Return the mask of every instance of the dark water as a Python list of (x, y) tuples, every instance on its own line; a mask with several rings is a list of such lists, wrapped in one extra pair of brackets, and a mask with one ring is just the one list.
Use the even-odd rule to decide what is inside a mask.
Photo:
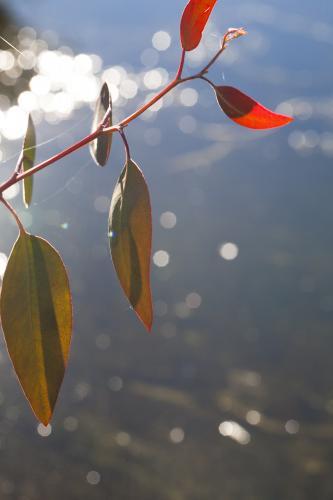
[[(333, 212), (333, 106), (332, 87), (333, 7), (330, 2), (270, 0), (254, 2), (225, 0), (216, 9), (212, 34), (231, 26), (245, 25), (250, 35), (234, 43), (229, 56), (212, 71), (212, 78), (242, 89), (272, 107), (294, 112), (296, 120), (291, 126), (268, 134), (246, 131), (227, 121), (216, 106), (213, 96), (202, 84), (190, 85), (199, 92), (199, 102), (194, 108), (177, 101), (146, 120), (139, 120), (128, 129), (133, 155), (144, 171), (151, 190), (154, 218), (154, 253), (163, 250), (171, 260), (166, 267), (153, 266), (152, 282), (157, 312), (152, 336), (145, 332), (123, 298), (109, 259), (106, 237), (107, 203), (124, 159), (121, 145), (116, 141), (108, 169), (95, 168), (84, 149), (35, 178), (35, 203), (28, 219), (18, 197), (14, 202), (33, 232), (44, 236), (57, 246), (69, 268), (75, 308), (75, 329), (70, 362), (55, 413), (50, 437), (42, 437), (13, 376), (4, 346), (1, 351), (0, 428), (0, 497), (22, 500), (48, 499), (183, 500), (324, 500), (333, 499), (333, 387), (332, 364), (333, 340), (333, 239), (331, 235)], [(170, 49), (160, 53), (157, 65), (172, 73), (177, 64), (179, 2), (109, 2), (17, 1), (0, 4), (11, 8), (14, 25), (34, 27), (41, 38), (50, 29), (58, 34), (57, 46), (69, 46), (75, 53), (99, 54), (105, 68), (120, 64), (133, 74), (144, 71), (141, 55), (151, 44), (153, 33), (164, 29), (173, 37)], [(39, 149), (40, 160), (85, 134), (90, 128), (90, 108), (84, 105), (66, 121), (50, 125), (42, 121), (37, 128), (40, 143), (66, 132)], [(7, 254), (17, 232), (2, 209), (0, 252)], [(16, 161), (7, 159), (20, 148), (20, 142), (2, 139), (0, 147), (4, 155), (3, 178)], [(164, 229), (159, 217), (167, 211), (176, 215), (177, 223), (173, 229)], [(137, 97), (115, 112), (127, 114), (145, 97), (141, 91)], [(15, 86), (10, 93), (14, 102)]]

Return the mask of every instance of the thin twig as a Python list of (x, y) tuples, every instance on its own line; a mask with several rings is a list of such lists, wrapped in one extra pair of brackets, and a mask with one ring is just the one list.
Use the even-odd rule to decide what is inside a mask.
[(119, 133), (121, 137), (124, 144), (126, 155), (126, 164), (128, 164), (131, 159), (131, 157), (129, 145), (127, 140), (126, 135), (122, 127), (121, 129), (120, 127), (119, 132)]
[(182, 75), (183, 70), (185, 61), (185, 57), (186, 53), (184, 48), (182, 51), (182, 53), (181, 58), (178, 70), (175, 78), (176, 80), (180, 80)]
[(26, 232), (20, 219), (16, 211), (15, 210), (6, 199), (2, 196), (0, 196), (0, 202), (2, 202), (10, 212), (14, 218), (18, 226), (19, 230), (21, 234), (25, 234)]
[[(177, 73), (174, 79), (163, 89), (156, 95), (133, 113), (117, 124), (106, 128), (106, 124), (111, 112), (111, 107), (108, 108), (100, 124), (96, 130), (71, 146), (67, 148), (28, 170), (24, 172), (21, 171), (20, 158), (15, 170), (11, 177), (6, 181), (0, 185), (0, 196), (7, 189), (18, 182), (30, 176), (31, 176), (88, 144), (100, 136), (110, 134), (119, 131), (124, 138), (121, 132), (126, 126), (142, 114), (172, 90), (180, 84), (197, 79), (202, 79), (214, 86), (209, 80), (205, 79), (204, 75), (217, 59), (226, 47), (224, 43), (221, 48), (214, 57), (201, 71), (194, 75), (188, 77), (182, 78), (182, 73), (185, 61), (185, 50), (182, 51), (181, 59)], [(129, 149), (125, 151), (129, 154)], [(22, 157), (21, 164), (24, 159)]]
[(126, 126), (135, 119), (142, 114), (162, 98), (174, 88), (185, 80), (181, 80), (173, 79), (170, 83), (155, 96), (131, 115), (122, 120), (119, 124), (114, 127), (104, 128), (102, 133), (107, 134), (114, 131), (116, 129), (122, 128)]
[(200, 73), (203, 75), (207, 73), (212, 65), (214, 64), (223, 52), (225, 49), (225, 45), (222, 45), (222, 46), (216, 54), (210, 61), (202, 70)]

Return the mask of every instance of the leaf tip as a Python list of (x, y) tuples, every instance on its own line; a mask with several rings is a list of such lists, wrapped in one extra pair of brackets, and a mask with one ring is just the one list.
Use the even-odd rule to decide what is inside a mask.
[(287, 115), (282, 115), (284, 116), (286, 121), (285, 124), (286, 125), (290, 123), (294, 122), (295, 118)]
[(279, 114), (277, 112), (276, 117), (276, 124), (272, 123), (271, 126), (267, 126), (267, 128), (280, 128), (286, 126), (294, 121), (294, 117), (288, 116), (289, 115)]
[(149, 303), (146, 304), (146, 307), (137, 307), (132, 304), (133, 309), (137, 316), (140, 321), (148, 332), (149, 333), (151, 333), (153, 324), (153, 311), (151, 295), (150, 295), (149, 299)]
[(38, 418), (39, 417), (37, 417), (39, 421), (44, 427), (47, 427), (50, 423), (52, 419), (52, 415), (51, 413), (49, 417)]
[(145, 321), (141, 319), (141, 320), (143, 323), (145, 327), (149, 334), (150, 333), (152, 332), (153, 321), (153, 317), (151, 315), (151, 318), (147, 321)]
[(46, 427), (49, 425), (52, 419), (54, 410), (55, 402), (52, 407), (48, 405), (47, 406), (43, 405), (37, 404), (36, 403), (25, 390), (22, 382), (18, 376), (18, 381), (23, 391), (23, 393), (31, 409), (33, 414), (38, 422)]

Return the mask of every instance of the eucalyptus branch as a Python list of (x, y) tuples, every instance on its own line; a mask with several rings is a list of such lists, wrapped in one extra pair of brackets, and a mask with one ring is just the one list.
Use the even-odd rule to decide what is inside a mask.
[[(44, 169), (50, 165), (55, 163), (61, 159), (67, 156), (81, 148), (100, 136), (102, 134), (102, 130), (97, 130), (89, 135), (53, 156), (28, 170), (24, 172), (20, 173), (16, 176), (10, 178), (2, 184), (0, 186), (0, 194), (13, 185), (27, 178)], [(111, 128), (115, 131), (117, 130), (116, 126)]]
[[(49, 423), (63, 378), (69, 354), (72, 331), (72, 305), (70, 288), (66, 269), (58, 253), (45, 239), (27, 233), (15, 210), (4, 197), (4, 191), (23, 180), (23, 200), (27, 208), (31, 202), (34, 175), (89, 144), (90, 152), (96, 164), (103, 167), (107, 164), (111, 150), (114, 133), (119, 133), (125, 147), (126, 163), (115, 187), (111, 200), (108, 224), (108, 237), (111, 254), (116, 273), (125, 294), (133, 309), (148, 331), (153, 327), (153, 304), (150, 281), (152, 238), (152, 214), (149, 190), (142, 171), (132, 158), (128, 141), (124, 129), (131, 123), (180, 84), (195, 80), (203, 80), (212, 87), (216, 94), (218, 104), (227, 117), (239, 125), (250, 128), (261, 129), (279, 127), (292, 122), (291, 118), (271, 111), (234, 87), (217, 85), (205, 76), (225, 50), (230, 41), (246, 33), (242, 28), (230, 28), (223, 37), (220, 48), (208, 63), (197, 73), (183, 77), (187, 53), (195, 49), (200, 43), (204, 29), (217, 0), (189, 0), (181, 19), (180, 30), (182, 51), (175, 77), (151, 99), (117, 124), (112, 123), (112, 98), (108, 85), (104, 83), (97, 101), (91, 133), (75, 143), (38, 164), (34, 165), (36, 145), (36, 136), (33, 122), (30, 115), (21, 153), (11, 176), (0, 185), (0, 201), (14, 217), (19, 228), (20, 234), (11, 252), (3, 279), (0, 300), (1, 322), (9, 354), (22, 387), (37, 418), (45, 425)], [(21, 306), (18, 314), (17, 303)]]
[(203, 69), (201, 70), (200, 75), (202, 75), (206, 74), (209, 70), (215, 63), (223, 52), (224, 52), (225, 48), (225, 46), (222, 46), (215, 55)]
[(23, 161), (24, 157), (24, 155), (23, 151), (22, 151), (19, 156), (14, 172), (14, 175), (18, 175), (22, 168)]
[(184, 66), (186, 53), (184, 49), (182, 50), (181, 59), (179, 65), (179, 67), (175, 78), (176, 80), (180, 80), (181, 78)]
[[(15, 173), (10, 178), (0, 185), (0, 194), (13, 185), (33, 175), (85, 146), (102, 135), (108, 135), (121, 130), (126, 126), (133, 121), (150, 108), (171, 91), (179, 85), (191, 80), (200, 79), (203, 73), (207, 72), (206, 68), (195, 74), (182, 79), (181, 76), (185, 61), (185, 51), (183, 51), (178, 71), (174, 79), (156, 95), (145, 104), (139, 108), (133, 113), (121, 121), (117, 124), (110, 127), (104, 127), (112, 109), (108, 108), (100, 124), (95, 131), (85, 137), (77, 142), (46, 160), (26, 171), (19, 173), (23, 159), (22, 152), (17, 165), (20, 167), (15, 169)], [(214, 58), (214, 62), (216, 61), (221, 52), (219, 50)], [(210, 66), (213, 64), (211, 60)]]

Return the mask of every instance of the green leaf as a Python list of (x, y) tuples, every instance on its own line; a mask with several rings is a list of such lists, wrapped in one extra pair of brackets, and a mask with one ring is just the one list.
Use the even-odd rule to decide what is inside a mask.
[[(22, 168), (23, 172), (24, 172), (32, 168), (34, 165), (36, 149), (36, 136), (34, 124), (32, 119), (29, 114), (27, 129), (23, 145), (23, 157)], [(33, 187), (33, 180), (32, 176), (23, 179), (23, 202), (27, 208), (30, 206), (32, 197)]]
[(70, 289), (66, 270), (58, 253), (46, 240), (21, 232), (11, 252), (3, 280), (0, 302), (1, 320), (8, 351), (21, 386), (37, 418), (45, 425), (50, 421), (64, 375), (69, 353), (72, 329), (72, 309)]
[(125, 166), (120, 176), (114, 191), (111, 203), (109, 218), (109, 237), (111, 253), (115, 269), (125, 294), (138, 316), (149, 331), (151, 330), (153, 315), (150, 282), (150, 272), (152, 229), (151, 207), (149, 191), (141, 170), (131, 159)]
[[(107, 135), (103, 135), (99, 137), (90, 143), (90, 151), (93, 159), (97, 165), (101, 166), (105, 166), (109, 158), (112, 142), (112, 134)], [(111, 97), (107, 83), (104, 83), (101, 90), (99, 98), (96, 105), (93, 122), (92, 131), (95, 131), (100, 124), (110, 106), (111, 110), (112, 110), (112, 103)], [(112, 111), (109, 116), (105, 123), (106, 127), (112, 127)]]

